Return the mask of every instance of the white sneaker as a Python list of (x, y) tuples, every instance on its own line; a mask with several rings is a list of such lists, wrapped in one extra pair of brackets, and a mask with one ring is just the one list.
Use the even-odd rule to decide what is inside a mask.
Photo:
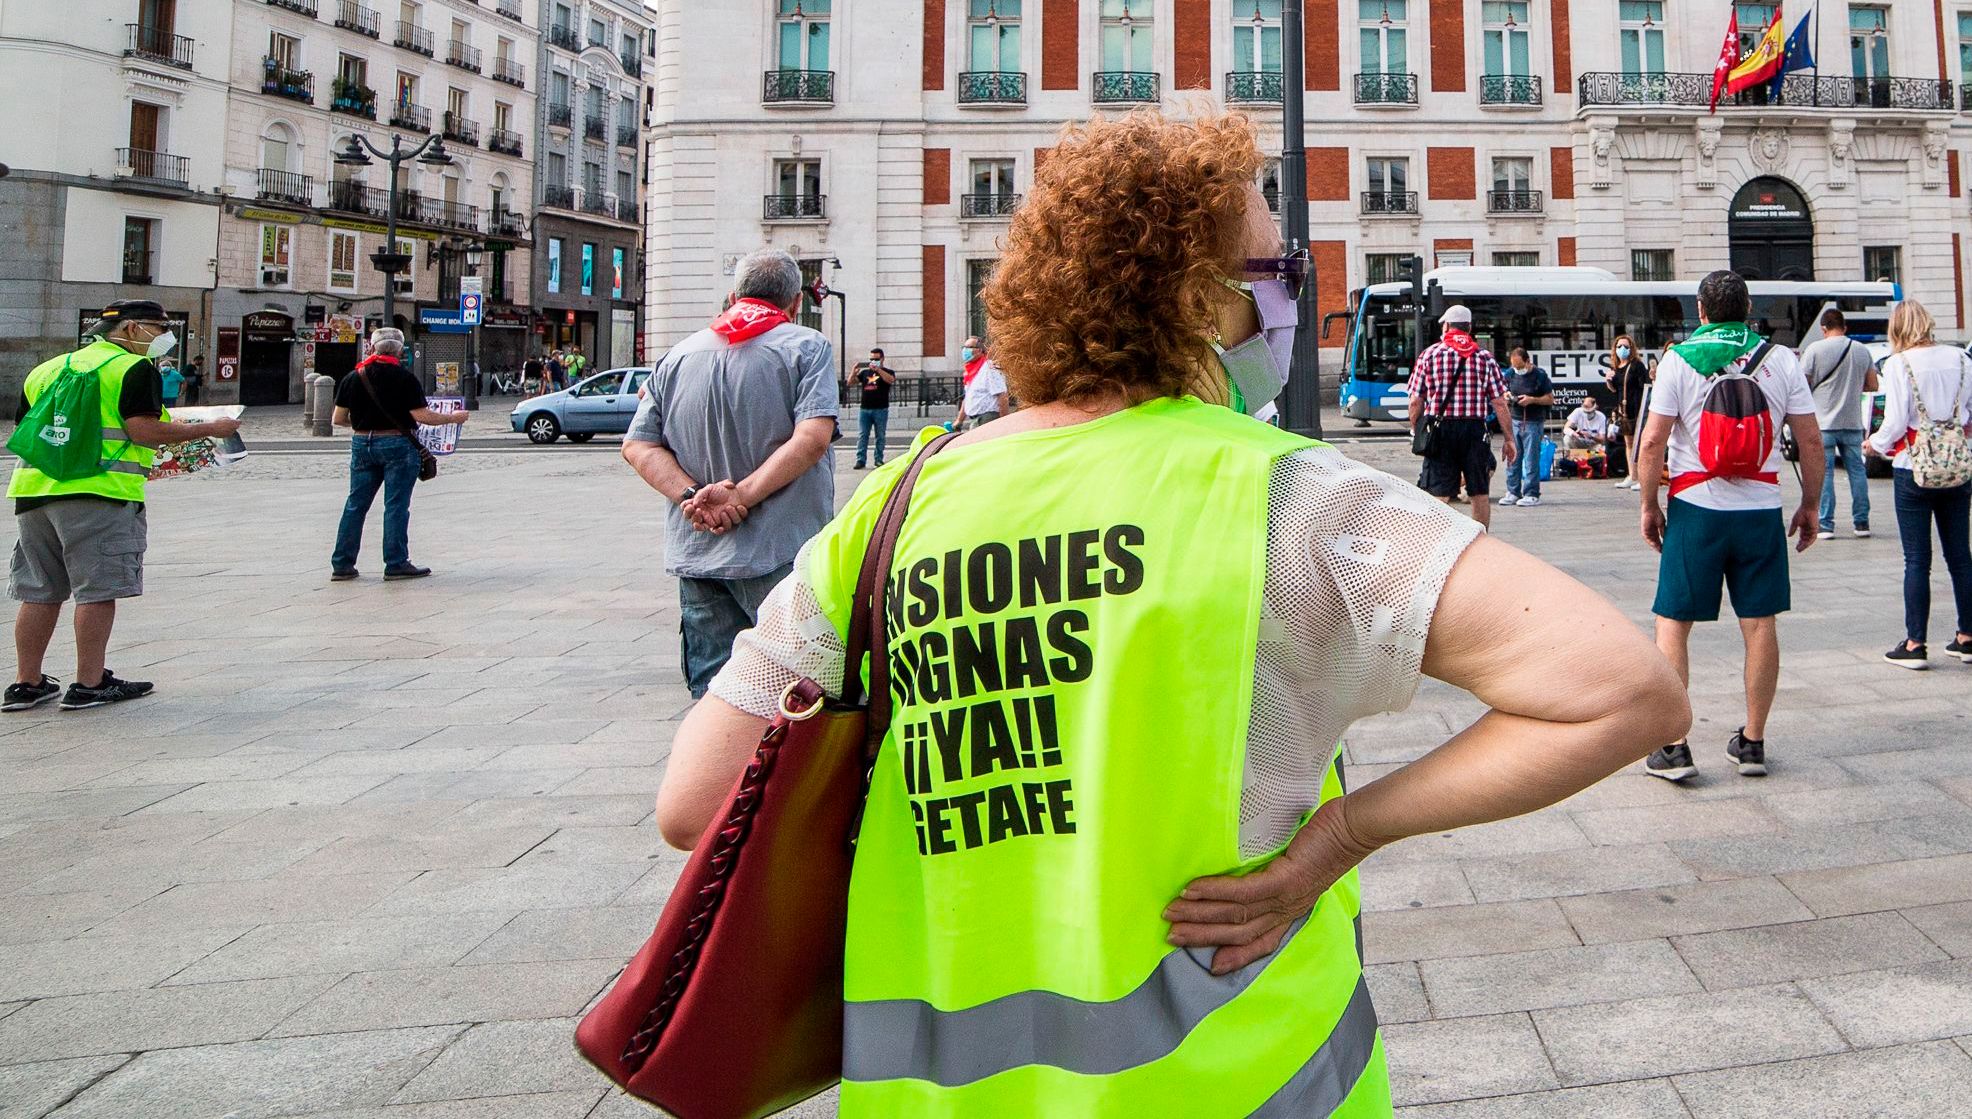
[(1527, 496), (1520, 499), (1518, 503), (1521, 507), (1534, 507), (1541, 505), (1541, 500), (1539, 496)]
[(1503, 507), (1508, 507), (1520, 504), (1520, 499), (1510, 494), (1500, 498), (1497, 504)]
[(1640, 481), (1633, 480), (1629, 484), (1628, 488), (1633, 491), (1641, 491), (1641, 486)]
[(1613, 484), (1613, 488), (1620, 489), (1630, 488), (1632, 484), (1630, 479), (1625, 478), (1617, 480)]

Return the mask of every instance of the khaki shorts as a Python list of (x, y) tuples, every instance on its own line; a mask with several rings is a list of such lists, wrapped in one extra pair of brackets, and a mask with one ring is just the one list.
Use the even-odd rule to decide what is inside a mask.
[(142, 504), (89, 498), (54, 500), (17, 516), (18, 539), (12, 555), (9, 592), (13, 598), (27, 603), (56, 604), (73, 597), (78, 604), (99, 603), (143, 594), (143, 560), (147, 542), (147, 518)]

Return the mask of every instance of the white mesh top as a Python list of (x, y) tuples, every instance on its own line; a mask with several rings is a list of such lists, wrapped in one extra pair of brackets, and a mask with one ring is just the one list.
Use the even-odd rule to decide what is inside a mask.
[[(1346, 727), (1361, 717), (1407, 706), (1419, 680), (1425, 637), (1440, 593), (1453, 564), (1480, 532), (1477, 525), (1414, 487), (1327, 449), (1309, 449), (1281, 459), (1274, 467), (1269, 488), (1268, 560), (1243, 777), (1240, 848), (1246, 857), (1283, 845), (1319, 796), (1324, 770)], [(831, 694), (840, 694), (846, 659), (844, 638), (822, 612), (806, 580), (808, 549), (804, 547), (793, 572), (764, 602), (756, 627), (739, 635), (730, 660), (711, 685), (712, 693), (750, 715), (771, 717), (787, 685), (802, 676), (814, 680)]]

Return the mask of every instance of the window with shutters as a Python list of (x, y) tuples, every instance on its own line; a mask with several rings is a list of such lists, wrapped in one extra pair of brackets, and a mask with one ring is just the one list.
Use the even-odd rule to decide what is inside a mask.
[(268, 223), (260, 226), (261, 246), (259, 285), (264, 288), (285, 288), (290, 286), (293, 233), (293, 226)]
[(360, 254), (359, 234), (353, 232), (330, 230), (330, 263), (328, 277), (328, 286), (331, 291), (352, 292), (358, 288), (358, 261)]

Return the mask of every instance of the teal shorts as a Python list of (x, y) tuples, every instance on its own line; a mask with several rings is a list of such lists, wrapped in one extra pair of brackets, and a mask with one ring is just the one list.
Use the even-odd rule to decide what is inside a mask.
[(1670, 501), (1653, 614), (1666, 619), (1688, 622), (1711, 621), (1719, 618), (1722, 590), (1729, 589), (1734, 613), (1741, 619), (1772, 617), (1791, 609), (1786, 527), (1780, 509), (1719, 511), (1674, 498)]

